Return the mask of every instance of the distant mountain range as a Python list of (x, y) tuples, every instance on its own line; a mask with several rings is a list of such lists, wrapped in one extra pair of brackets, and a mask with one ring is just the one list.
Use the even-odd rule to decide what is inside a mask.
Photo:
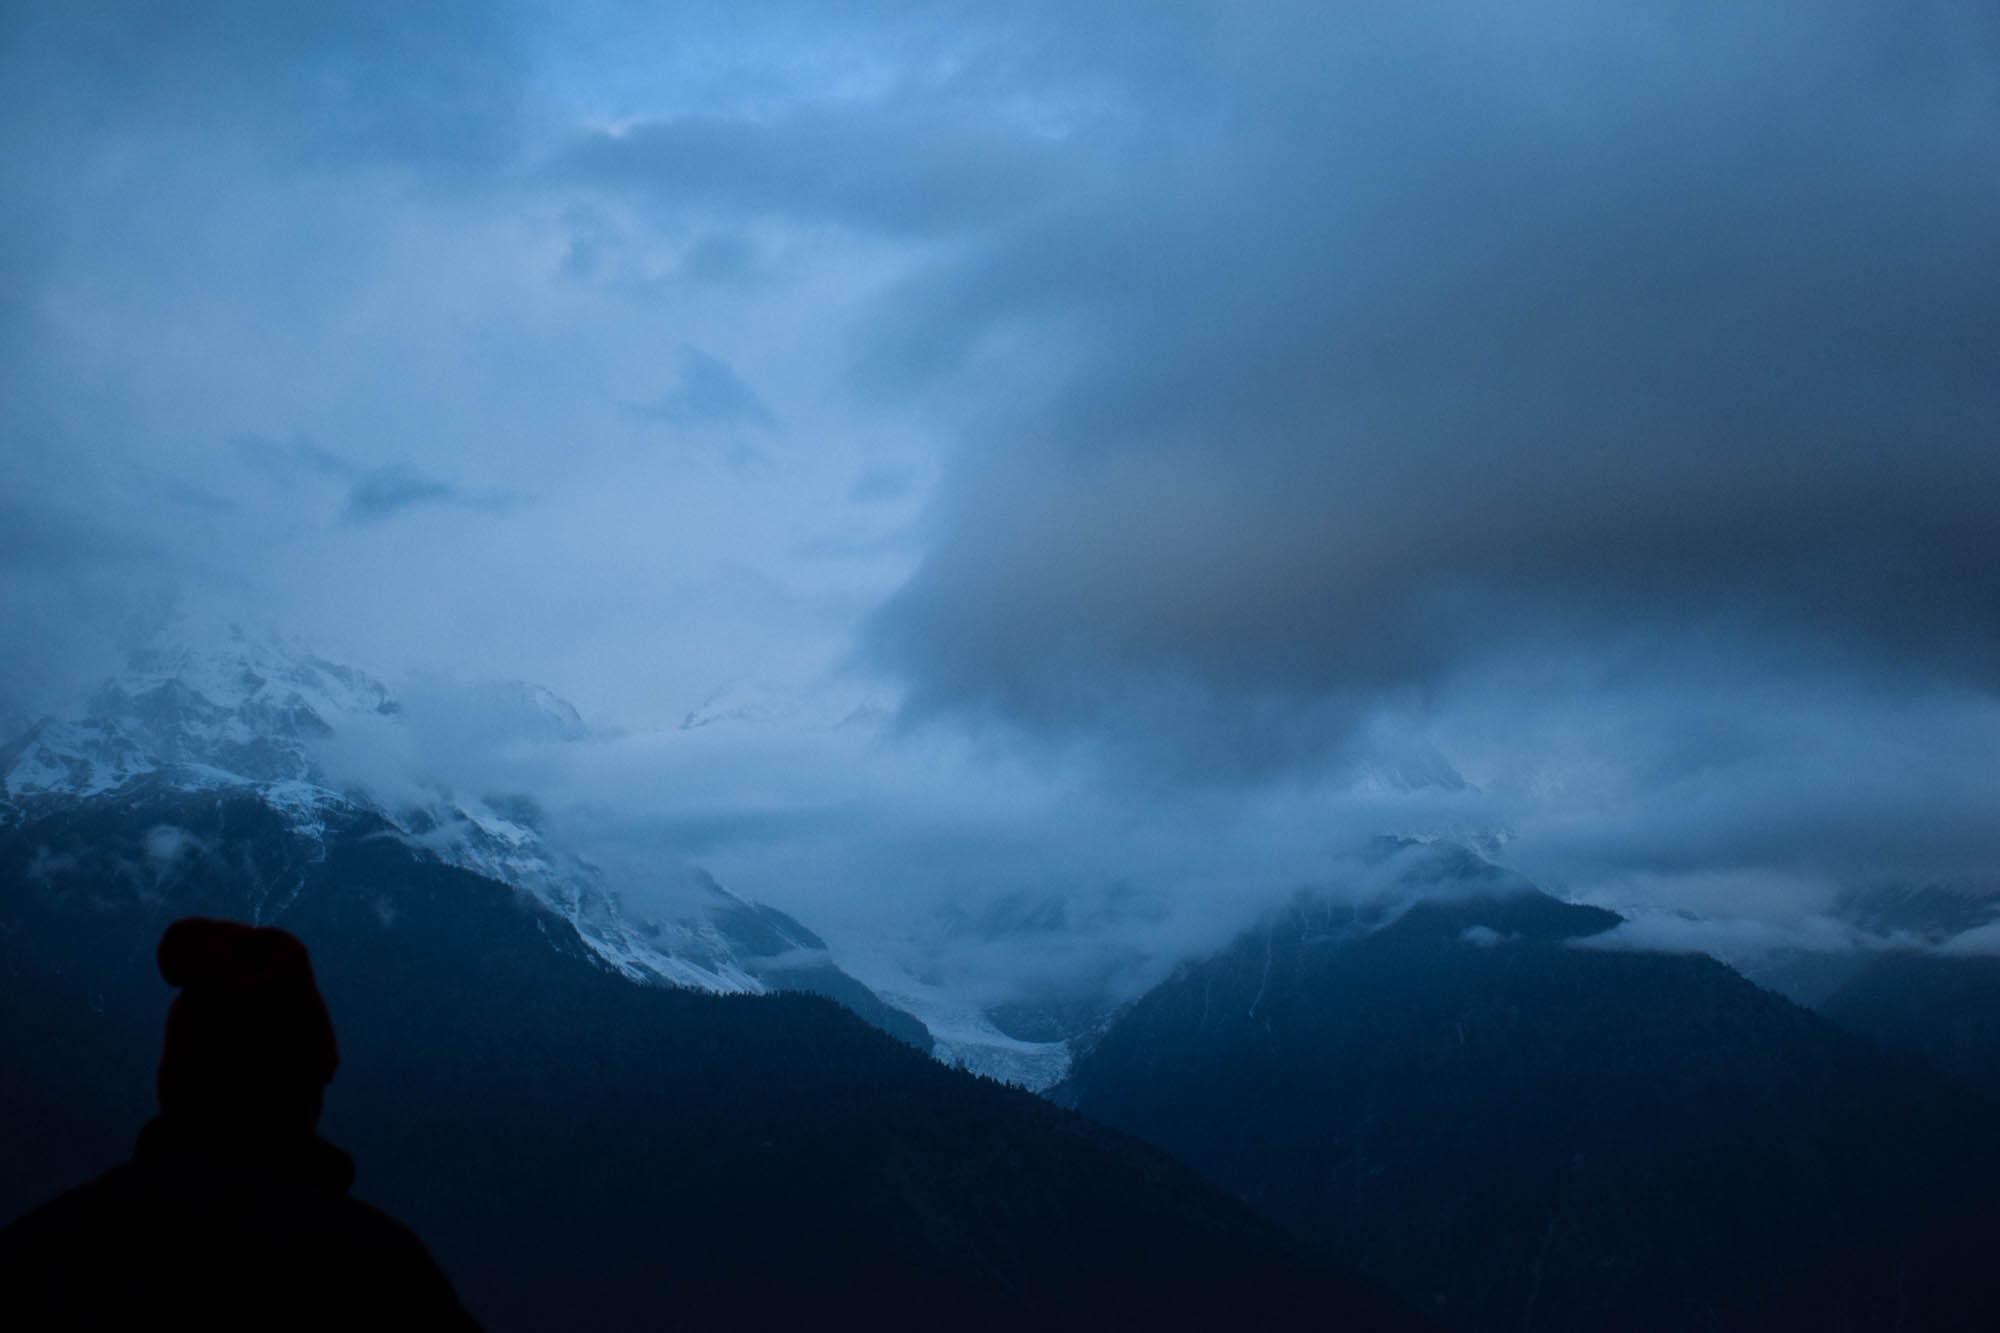
[[(287, 925), (312, 945), (346, 1056), (325, 1129), (360, 1160), (362, 1193), (415, 1224), (493, 1327), (817, 1320), (860, 1307), (885, 1326), (1278, 1327), (1302, 1307), (1333, 1328), (1634, 1330), (2000, 1327), (1990, 1255), (2000, 1244), (2000, 959), (1943, 956), (1932, 945), (1990, 927), (1993, 903), (1950, 891), (1900, 891), (1854, 903), (1858, 923), (1913, 948), (1794, 960), (1789, 979), (1812, 1013), (1706, 958), (1623, 950), (1615, 913), (1560, 901), (1462, 847), (1383, 840), (1357, 885), (1304, 893), (1264, 924), (1121, 1007), (1111, 986), (984, 1010), (938, 993), (870, 990), (803, 923), (692, 871), (670, 916), (633, 910), (594, 863), (557, 842), (533, 793), (456, 789), (417, 772), (383, 788), (337, 777), (343, 744), (406, 745), (407, 705), (376, 678), (276, 640), (235, 629), (154, 641), (72, 715), (28, 723), (0, 749), (0, 1135), (0, 1219), (118, 1161), (148, 1110), (165, 992), (150, 953), (165, 922), (192, 911)], [(465, 707), (538, 745), (590, 744), (577, 710), (538, 686), (472, 686)], [(1075, 926), (1061, 900), (1019, 899), (938, 928), (1017, 947)], [(1082, 1117), (945, 1064), (1053, 1091)]]
[[(359, 733), (367, 744), (395, 740), (406, 710), (381, 681), (277, 638), (230, 625), (219, 631), (170, 626), (93, 692), (80, 716), (43, 719), (0, 746), (0, 826), (89, 815), (96, 838), (115, 826), (143, 834), (123, 865), (136, 888), (203, 871), (202, 845), (175, 819), (216, 799), (249, 800), (268, 808), (285, 831), (261, 849), (264, 876), (248, 906), (258, 919), (280, 914), (334, 839), (359, 826), (401, 843), (413, 856), (484, 875), (521, 891), (569, 924), (603, 964), (634, 981), (726, 993), (802, 990), (828, 995), (895, 1036), (928, 1051), (933, 1042), (920, 1020), (888, 1005), (832, 962), (824, 940), (785, 913), (740, 899), (705, 874), (675, 888), (685, 911), (672, 919), (635, 915), (610, 891), (596, 866), (545, 838), (536, 800), (526, 793), (454, 791), (420, 779), (401, 784), (395, 801), (331, 775), (323, 758), (328, 746)], [(556, 742), (584, 740), (590, 733), (572, 706), (539, 685), (503, 681), (463, 687), (466, 705), (515, 734)], [(52, 851), (43, 871), (60, 878), (69, 862), (102, 869), (108, 846), (87, 839)]]
[[(284, 925), (309, 942), (344, 1052), (323, 1130), (357, 1157), (361, 1193), (415, 1226), (491, 1328), (719, 1324), (754, 1327), (856, 1317), (881, 1327), (1100, 1327), (1126, 1318), (1190, 1330), (1320, 1308), (1355, 1330), (1406, 1330), (1426, 1326), (1393, 1298), (1215, 1192), (1175, 1162), (1040, 1100), (932, 1061), (930, 1033), (832, 964), (823, 941), (792, 918), (697, 875), (688, 916), (668, 921), (629, 914), (591, 864), (544, 839), (533, 798), (423, 786), (397, 802), (332, 777), (323, 748), (344, 734), (402, 727), (403, 705), (374, 678), (278, 642), (236, 630), (194, 645), (155, 644), (97, 689), (78, 716), (40, 720), (0, 750), (0, 1154), (0, 1218), (8, 1218), (121, 1160), (148, 1114), (167, 991), (152, 955), (166, 922), (195, 913)], [(473, 703), (550, 742), (584, 738), (575, 710), (535, 686), (496, 686)]]
[[(417, 854), (376, 814), (329, 815), (319, 860), (295, 862), (295, 828), (274, 808), (246, 794), (177, 793), (128, 823), (129, 807), (42, 815), (0, 830), (0, 1218), (10, 1216), (120, 1160), (152, 1106), (151, 1078), (168, 991), (153, 969), (152, 948), (165, 921), (187, 912), (275, 920), (309, 941), (344, 1053), (323, 1130), (357, 1158), (360, 1194), (412, 1224), (434, 1249), (474, 1312), (492, 1328), (742, 1326), (864, 1321), (872, 1327), (1098, 1328), (1133, 1319), (1148, 1327), (1274, 1326), (1302, 1307), (1360, 1331), (1422, 1327), (1389, 1297), (1216, 1193), (1170, 1159), (1027, 1094), (945, 1068), (814, 995), (723, 995), (633, 983), (611, 972), (567, 918), (498, 882)], [(205, 847), (173, 878), (133, 877), (157, 817)], [(294, 868), (281, 902), (266, 885)]]

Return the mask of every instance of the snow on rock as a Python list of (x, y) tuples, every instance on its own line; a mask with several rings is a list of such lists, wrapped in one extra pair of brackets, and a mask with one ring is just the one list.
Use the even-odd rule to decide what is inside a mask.
[[(725, 994), (766, 989), (741, 963), (730, 938), (708, 919), (637, 923), (627, 918), (596, 867), (551, 845), (517, 813), (430, 786), (425, 801), (392, 805), (334, 782), (317, 760), (324, 746), (344, 729), (400, 725), (403, 709), (380, 680), (285, 640), (234, 625), (212, 626), (181, 620), (132, 655), (125, 669), (97, 689), (77, 716), (44, 719), (0, 748), (0, 824), (52, 802), (100, 798), (162, 782), (181, 790), (249, 789), (286, 818), (295, 833), (323, 849), (329, 812), (365, 809), (388, 821), (415, 851), (520, 889), (571, 923), (606, 965), (636, 981), (687, 986)], [(590, 734), (573, 706), (542, 687), (516, 681), (466, 687), (471, 707), (500, 711), (527, 739), (577, 741)], [(748, 906), (715, 885), (723, 911)]]

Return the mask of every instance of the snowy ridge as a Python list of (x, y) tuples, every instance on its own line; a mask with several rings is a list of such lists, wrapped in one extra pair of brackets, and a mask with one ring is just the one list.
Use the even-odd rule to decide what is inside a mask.
[[(532, 827), (444, 791), (420, 806), (391, 809), (364, 791), (339, 789), (316, 760), (316, 748), (357, 722), (394, 725), (403, 710), (381, 681), (273, 636), (180, 623), (132, 655), (126, 669), (94, 692), (78, 717), (44, 719), (0, 749), (0, 824), (55, 802), (117, 798), (160, 787), (184, 791), (247, 789), (284, 817), (295, 834), (323, 852), (329, 814), (365, 810), (387, 821), (414, 851), (515, 887), (567, 920), (605, 964), (635, 981), (680, 985), (726, 994), (768, 989), (742, 965), (728, 936), (707, 919), (635, 923), (625, 916), (593, 865), (550, 846)], [(589, 734), (573, 707), (540, 686), (508, 683), (475, 687), (474, 693), (531, 714), (548, 739), (573, 740)], [(714, 909), (748, 908), (748, 904), (713, 885)]]
[[(141, 803), (165, 791), (250, 793), (281, 817), (311, 863), (325, 858), (330, 830), (353, 827), (357, 813), (380, 819), (413, 854), (505, 883), (571, 924), (602, 964), (634, 981), (728, 994), (802, 988), (915, 1017), (922, 1029), (904, 1036), (948, 1063), (1039, 1092), (1062, 1080), (1071, 1064), (1068, 1042), (1022, 1040), (1003, 1031), (976, 1003), (936, 987), (883, 958), (860, 976), (834, 960), (825, 942), (784, 914), (737, 897), (703, 873), (675, 887), (677, 906), (666, 920), (626, 911), (604, 869), (545, 834), (533, 796), (465, 793), (415, 773), (432, 689), (447, 709), (467, 709), (532, 745), (588, 741), (593, 735), (572, 706), (544, 688), (515, 681), (473, 685), (418, 680), (402, 701), (375, 677), (285, 641), (238, 627), (171, 627), (95, 691), (75, 716), (44, 719), (0, 749), (0, 824), (77, 801)], [(688, 727), (757, 722), (777, 707), (747, 688), (720, 696), (689, 718)], [(357, 746), (373, 763), (378, 752), (402, 755), (390, 772), (359, 787), (340, 779)], [(276, 911), (305, 885), (303, 879), (272, 885), (263, 910)]]
[(203, 650), (172, 642), (152, 644), (133, 653), (125, 670), (96, 689), (80, 717), (45, 719), (0, 754), (0, 789), (14, 800), (42, 795), (91, 796), (109, 792), (144, 774), (165, 773), (175, 785), (192, 790), (248, 784), (324, 781), (310, 757), (310, 746), (334, 734), (331, 720), (368, 714), (389, 717), (399, 711), (385, 688), (369, 676), (232, 626), (219, 648)]

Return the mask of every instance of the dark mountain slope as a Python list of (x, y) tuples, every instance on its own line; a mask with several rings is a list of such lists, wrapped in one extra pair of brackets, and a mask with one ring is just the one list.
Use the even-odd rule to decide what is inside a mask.
[(1901, 1297), (1905, 1327), (1942, 1326), (1986, 1298), (1983, 1278), (1937, 1245), (1947, 1213), (1991, 1239), (1996, 1173), (1989, 1108), (1707, 960), (1574, 947), (1617, 919), (1531, 892), (1418, 905), (1400, 917), (1305, 901), (1139, 1000), (1079, 1061), (1059, 1096), (1092, 1117), (1161, 1145), (1270, 1217), (1383, 1277), (1425, 1310), (1456, 1329), (1786, 1329), (1862, 1327)]
[(893, 1327), (1273, 1326), (1304, 1308), (1331, 1328), (1408, 1329), (1415, 1319), (1371, 1285), (1343, 1274), (1159, 1153), (1026, 1094), (953, 1072), (815, 996), (722, 997), (636, 985), (605, 970), (566, 924), (494, 881), (423, 860), (361, 816), (309, 839), (256, 799), (164, 792), (152, 806), (74, 808), (0, 830), (0, 1215), (11, 1215), (121, 1159), (151, 1104), (150, 1083), (168, 991), (153, 970), (152, 948), (165, 921), (192, 911), (278, 922), (310, 943), (344, 1056), (322, 1128), (357, 1158), (359, 1194), (405, 1219), (426, 1238), (475, 1313), (496, 1328), (796, 1325), (805, 1319)]
[(2000, 1098), (2000, 958), (1900, 952), (1886, 954), (1870, 962), (1860, 973), (1814, 1006), (1817, 1010), (1845, 1028), (1888, 1046), (1920, 1055), (1943, 1072)]
[(735, 945), (739, 961), (769, 989), (821, 995), (842, 1005), (870, 1024), (923, 1052), (930, 1053), (934, 1043), (923, 1023), (911, 1015), (887, 1004), (860, 982), (827, 961), (827, 943), (792, 917), (766, 905), (734, 901), (710, 878), (702, 876), (718, 895), (729, 903), (710, 917)]

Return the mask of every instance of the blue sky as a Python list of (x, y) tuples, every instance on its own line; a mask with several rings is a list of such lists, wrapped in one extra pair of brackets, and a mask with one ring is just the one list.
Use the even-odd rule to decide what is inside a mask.
[(1838, 939), (1841, 896), (1879, 883), (1993, 884), (2000, 848), (2000, 524), (2000, 22), (1979, 3), (1089, 5), (231, 4), (1, 5), (0, 606), (15, 626), (0, 667), (21, 709), (53, 707), (167, 605), (267, 622), (388, 673), (535, 679), (571, 699), (609, 739), (531, 768), (595, 832), (790, 908), (838, 941), (921, 937), (999, 900), (1079, 903), (1070, 936), (960, 967), (1093, 969), (1190, 948), (1296, 886), (1336, 877), (1352, 843), (1376, 832), (1464, 837), (1570, 893), (1712, 921), (1716, 939)]

